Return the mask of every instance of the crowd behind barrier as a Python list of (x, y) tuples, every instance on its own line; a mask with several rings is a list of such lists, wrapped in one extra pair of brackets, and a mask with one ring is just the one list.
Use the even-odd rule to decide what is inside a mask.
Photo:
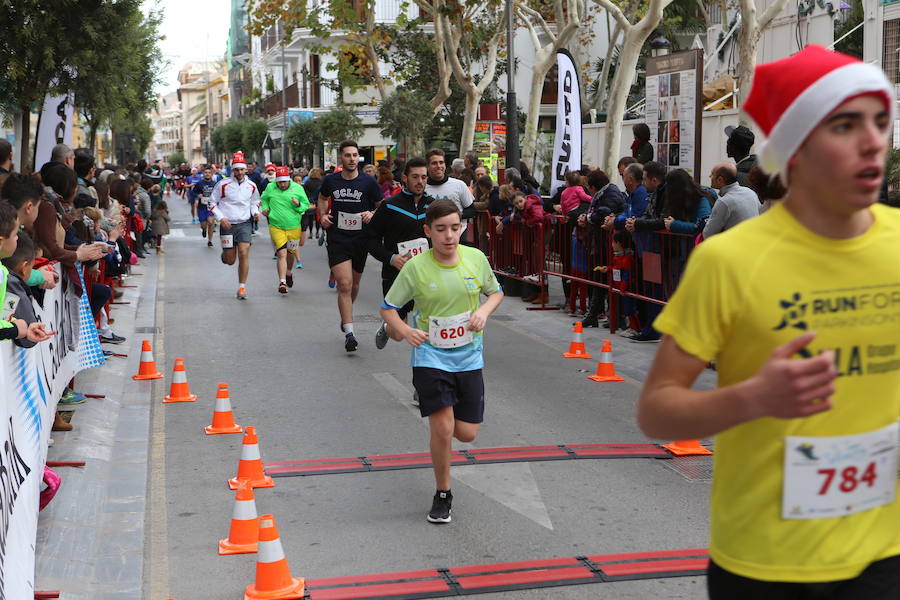
[[(540, 223), (531, 226), (515, 221), (506, 224), (500, 234), (496, 230), (496, 222), (487, 211), (479, 211), (472, 223), (472, 235), (476, 246), (486, 254), (495, 272), (508, 282), (515, 281), (547, 289), (550, 276), (562, 279), (569, 307), (578, 308), (584, 312), (591, 295), (596, 294), (609, 316), (609, 329), (613, 333), (628, 320), (619, 318), (625, 307), (626, 315), (641, 312), (640, 303), (665, 304), (674, 292), (682, 275), (687, 259), (695, 244), (695, 236), (666, 231), (623, 233), (626, 241), (622, 250), (625, 260), (617, 260), (613, 246), (615, 231), (594, 227), (582, 230), (563, 215), (549, 214)], [(573, 294), (582, 303), (579, 308), (571, 302)], [(625, 269), (618, 266), (618, 262), (625, 262)]]

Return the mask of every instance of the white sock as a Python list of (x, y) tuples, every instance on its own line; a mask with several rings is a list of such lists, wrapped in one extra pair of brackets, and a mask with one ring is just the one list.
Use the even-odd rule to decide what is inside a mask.
[(285, 284), (286, 284), (286, 279), (282, 279), (281, 278), (280, 283)]
[(107, 337), (111, 337), (113, 333), (109, 325), (108, 321), (108, 317), (105, 311), (101, 309), (99, 316), (100, 325), (99, 329), (102, 336)]
[(353, 325), (352, 321), (351, 323), (346, 323), (342, 325), (342, 328), (346, 335), (347, 334), (353, 334), (354, 332)]

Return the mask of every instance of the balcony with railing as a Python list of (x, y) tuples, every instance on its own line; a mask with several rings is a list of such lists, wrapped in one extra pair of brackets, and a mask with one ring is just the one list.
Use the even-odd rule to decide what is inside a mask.
[(263, 116), (267, 118), (273, 116), (280, 114), (286, 110), (286, 108), (299, 106), (299, 96), (297, 83), (294, 83), (286, 88), (285, 93), (286, 107), (282, 102), (282, 91), (275, 92), (263, 98), (261, 102), (261, 111)]

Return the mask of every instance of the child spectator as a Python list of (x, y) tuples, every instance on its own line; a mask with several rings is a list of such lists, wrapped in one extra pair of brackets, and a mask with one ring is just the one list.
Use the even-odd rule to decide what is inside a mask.
[(162, 241), (164, 236), (169, 234), (170, 218), (166, 202), (161, 200), (156, 207), (153, 214), (152, 231), (156, 238), (156, 254), (165, 253), (162, 247)]
[(150, 187), (149, 193), (151, 202), (151, 210), (155, 210), (157, 205), (162, 199), (161, 188), (159, 184), (155, 184)]
[[(579, 222), (571, 231), (570, 275), (574, 278), (587, 279), (588, 262), (586, 241), (590, 235), (587, 226), (584, 222)], [(572, 278), (568, 298), (569, 317), (584, 316), (587, 312), (587, 303), (588, 295), (587, 284)], [(576, 313), (576, 301), (580, 304), (580, 313)]]
[[(608, 266), (596, 266), (594, 270), (603, 273), (613, 272), (611, 286), (621, 292), (627, 292), (634, 270), (634, 260), (633, 251), (627, 247), (629, 236), (625, 231), (617, 231), (613, 236), (612, 246), (613, 252), (612, 264)], [(633, 298), (620, 294), (619, 327), (627, 325), (626, 329), (620, 334), (626, 336), (638, 334), (641, 330), (637, 314), (636, 304)], [(602, 324), (605, 327), (609, 325), (608, 321)]]
[(584, 189), (581, 184), (581, 174), (577, 171), (567, 171), (565, 178), (566, 186), (561, 195), (561, 199), (559, 211), (565, 215), (574, 209), (579, 207), (581, 202), (591, 203), (591, 197)]
[[(57, 332), (46, 332), (43, 323), (36, 321), (29, 322), (17, 315), (18, 305), (23, 301), (30, 303), (30, 299), (21, 297), (9, 289), (10, 274), (5, 264), (0, 264), (0, 340), (25, 340), (33, 344), (49, 339)], [(17, 251), (19, 237), (17, 212), (8, 202), (0, 201), (0, 259), (12, 258)], [(32, 242), (30, 262), (34, 259), (34, 247)], [(30, 307), (22, 306), (23, 313)], [(23, 243), (23, 255), (26, 248)], [(30, 265), (27, 273), (30, 277)]]

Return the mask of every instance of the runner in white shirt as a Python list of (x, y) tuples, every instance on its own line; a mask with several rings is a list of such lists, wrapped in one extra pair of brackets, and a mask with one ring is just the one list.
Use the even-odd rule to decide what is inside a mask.
[(462, 226), (461, 233), (466, 231), (467, 219), (475, 217), (474, 198), (468, 187), (462, 180), (450, 177), (446, 173), (447, 169), (443, 150), (434, 147), (426, 153), (428, 177), (425, 193), (435, 200), (448, 199), (454, 202), (462, 216)]
[(208, 206), (214, 217), (220, 224), (220, 237), (222, 245), (221, 261), (227, 265), (233, 265), (238, 260), (239, 287), (236, 294), (238, 299), (246, 299), (247, 295), (246, 283), (249, 270), (249, 251), (251, 243), (252, 224), (260, 219), (260, 196), (256, 185), (246, 177), (246, 164), (243, 153), (238, 152), (233, 155), (232, 166), (232, 176), (221, 181), (215, 186)]

